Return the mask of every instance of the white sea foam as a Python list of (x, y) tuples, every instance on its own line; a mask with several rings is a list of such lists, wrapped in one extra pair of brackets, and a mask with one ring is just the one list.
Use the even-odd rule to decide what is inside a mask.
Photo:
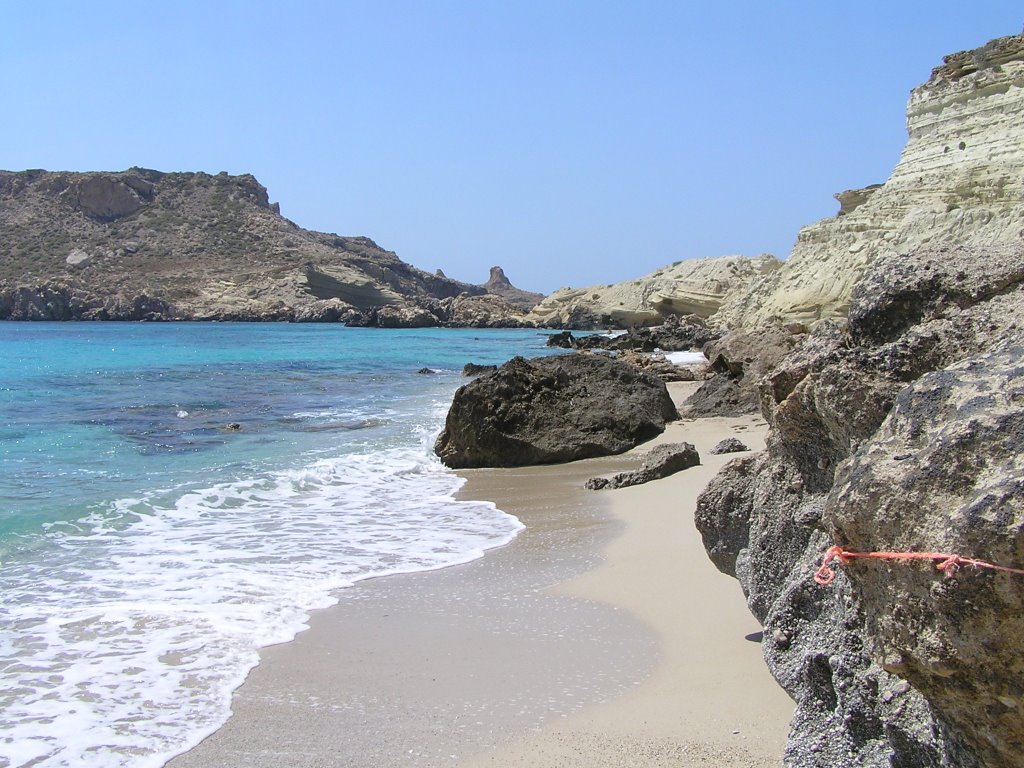
[[(441, 567), (471, 560), (513, 538), (522, 524), (487, 503), (457, 502), (451, 496), (460, 484), (419, 446), (316, 459), (303, 467), (200, 488), (177, 488), (119, 501), (75, 526), (55, 525), (49, 535), (52, 552), (28, 565), (4, 564), (2, 606), (11, 630), (0, 637), (0, 663), (9, 687), (0, 693), (0, 766), (156, 766), (199, 741), (226, 720), (232, 691), (258, 661), (258, 648), (291, 639), (305, 624), (310, 611), (334, 603), (333, 591), (372, 576)], [(426, 444), (431, 436), (425, 428), (420, 441)]]
[(664, 353), (665, 358), (671, 363), (678, 366), (688, 365), (700, 363), (707, 363), (708, 361), (702, 352), (679, 351), (677, 352), (670, 352)]

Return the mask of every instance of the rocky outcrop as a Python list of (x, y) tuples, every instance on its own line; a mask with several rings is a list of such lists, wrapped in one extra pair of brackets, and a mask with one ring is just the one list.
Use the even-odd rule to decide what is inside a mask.
[(545, 298), (543, 294), (523, 290), (513, 286), (501, 266), (492, 266), (490, 270), (489, 277), (482, 287), (490, 295), (500, 297), (508, 304), (516, 308), (520, 313), (525, 314)]
[(730, 416), (756, 412), (760, 407), (760, 383), (763, 376), (776, 367), (804, 336), (776, 325), (767, 325), (758, 329), (747, 331), (733, 331), (718, 339), (708, 342), (702, 351), (709, 361), (712, 377), (683, 404), (682, 411), (687, 417)]
[(693, 315), (703, 318), (713, 317), (722, 305), (733, 297), (744, 293), (756, 279), (779, 269), (781, 263), (772, 256), (765, 255), (755, 258), (736, 256), (680, 261), (639, 279), (621, 283), (577, 289), (563, 288), (550, 295), (530, 312), (527, 319), (539, 326), (585, 330), (656, 325), (673, 315)]
[[(485, 296), (487, 289), (416, 269), (368, 239), (307, 231), (281, 216), (262, 185), (251, 175), (170, 173), (134, 168), (118, 173), (0, 172), (0, 319), (138, 319), (139, 313), (150, 319), (284, 320), (376, 324), (377, 310), (383, 327), (450, 324), (519, 325), (526, 309), (498, 296)], [(522, 301), (527, 294), (507, 285), (501, 289)], [(159, 304), (159, 309), (137, 309), (138, 302)], [(491, 302), (482, 308), (470, 308), (476, 298)]]
[(810, 323), (821, 318), (842, 318), (847, 314), (853, 287), (874, 261), (886, 254), (910, 254), (930, 244), (990, 245), (1019, 242), (1024, 222), (1024, 37), (1016, 36), (997, 39), (978, 49), (950, 55), (925, 84), (912, 91), (907, 110), (908, 141), (895, 169), (883, 185), (839, 193), (840, 214), (804, 228), (784, 265), (755, 282), (746, 294), (730, 298), (716, 316), (716, 322), (728, 328), (756, 327), (767, 321)]
[(617, 489), (641, 484), (666, 477), (689, 468), (700, 465), (700, 456), (693, 445), (685, 442), (663, 444), (655, 447), (645, 456), (639, 469), (617, 473), (611, 477), (596, 477), (586, 480), (585, 487), (592, 490)]
[(506, 297), (490, 293), (483, 295), (473, 295), (465, 294), (439, 301), (437, 313), (443, 325), (450, 327), (502, 328), (533, 327), (525, 319), (525, 312), (520, 305), (511, 303)]
[(720, 334), (709, 328), (706, 322), (694, 315), (682, 316), (670, 316), (659, 326), (630, 328), (626, 332), (615, 335), (603, 334), (574, 335), (570, 330), (548, 336), (547, 346), (574, 349), (649, 352), (659, 351), (664, 352), (698, 350), (711, 340), (718, 338)]
[(715, 445), (709, 452), (713, 455), (718, 455), (731, 453), (748, 452), (750, 448), (737, 438), (726, 438)]
[(455, 394), (443, 431), (436, 442), (435, 452), (449, 467), (501, 467), (562, 462), (623, 452), (663, 432), (666, 423), (678, 417), (664, 384), (626, 364), (598, 355), (576, 354), (527, 360), (517, 356), (493, 373), (484, 375), (461, 387)]
[(663, 353), (642, 353), (630, 351), (624, 351), (615, 355), (615, 359), (629, 364), (648, 374), (652, 375), (665, 382), (692, 381), (704, 381), (710, 374), (710, 370), (706, 363), (699, 362), (684, 364), (679, 364), (669, 361)]
[(174, 307), (161, 300), (142, 294), (131, 296), (113, 296), (102, 298), (89, 292), (55, 281), (49, 281), (36, 289), (20, 288), (0, 293), (0, 318), (19, 320), (109, 320), (132, 321), (143, 320), (158, 321), (176, 319), (177, 313)]
[(471, 363), (468, 363), (464, 365), (462, 373), (465, 377), (478, 376), (487, 373), (491, 373), (497, 370), (497, 366)]
[[(826, 504), (823, 523), (837, 541), (853, 551), (919, 551), (957, 553), (1019, 567), (1024, 563), (1024, 349), (1021, 336), (1014, 343), (924, 376), (900, 393), (884, 425), (841, 467)], [(944, 579), (931, 564), (886, 566), (852, 564), (845, 571), (859, 600), (873, 657), (887, 670), (907, 680), (987, 766), (1018, 766), (1024, 753), (1024, 581), (1024, 575), (979, 571), (965, 564), (959, 573)]]
[(876, 258), (852, 293), (848, 328), (823, 321), (759, 385), (763, 413), (770, 425), (766, 451), (730, 462), (699, 499), (697, 522), (714, 563), (740, 580), (752, 611), (766, 627), (765, 658), (773, 674), (797, 701), (786, 765), (1018, 766), (1023, 743), (1018, 712), (1020, 665), (1024, 647), (1018, 625), (1024, 598), (1024, 577), (963, 571), (951, 580), (930, 565), (850, 562), (828, 588), (811, 581), (825, 549), (834, 542), (855, 551), (889, 550), (950, 552), (1020, 567), (1024, 562), (1024, 479), (1019, 449), (1022, 434), (1021, 346), (1024, 312), (1024, 244), (987, 247), (935, 246), (904, 255), (889, 253)]

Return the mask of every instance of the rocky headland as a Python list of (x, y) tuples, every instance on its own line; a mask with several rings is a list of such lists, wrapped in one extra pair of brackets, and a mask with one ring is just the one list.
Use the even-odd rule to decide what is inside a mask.
[(0, 319), (53, 320), (267, 320), (322, 321), (390, 327), (431, 326), (516, 326), (540, 296), (513, 288), (498, 266), (486, 285), (470, 285), (414, 268), (366, 237), (345, 237), (302, 229), (280, 214), (279, 205), (270, 202), (267, 191), (252, 175), (170, 173), (134, 168), (118, 173), (77, 173), (36, 170), (0, 173)]
[(978, 49), (952, 54), (910, 96), (906, 118), (908, 141), (894, 170), (885, 183), (836, 194), (841, 207), (836, 216), (803, 228), (790, 255), (781, 268), (765, 275), (744, 295), (724, 306), (715, 320), (724, 327), (756, 327), (768, 321), (809, 323), (822, 318), (842, 319), (847, 313), (853, 288), (874, 260), (889, 253), (909, 253), (931, 244), (996, 245), (1020, 242), (1024, 222), (1024, 146), (1021, 136), (1024, 43), (1019, 35), (991, 41)]

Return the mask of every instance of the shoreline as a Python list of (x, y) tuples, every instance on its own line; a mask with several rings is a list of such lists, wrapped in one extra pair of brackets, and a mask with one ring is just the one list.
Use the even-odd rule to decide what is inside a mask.
[[(758, 638), (761, 627), (747, 609), (738, 581), (717, 571), (708, 558), (692, 519), (698, 495), (724, 464), (742, 454), (710, 455), (709, 449), (725, 437), (740, 437), (753, 451), (763, 449), (766, 427), (760, 417), (715, 418), (674, 422), (661, 436), (630, 453), (643, 453), (659, 443), (684, 441), (694, 443), (701, 455), (701, 465), (643, 485), (608, 491), (610, 515), (624, 524), (623, 533), (610, 542), (601, 565), (555, 587), (557, 593), (613, 605), (638, 617), (657, 639), (658, 660), (654, 671), (623, 696), (593, 705), (520, 738), (505, 747), (458, 764), (462, 768), (583, 768), (609, 765), (618, 768), (712, 766), (719, 768), (767, 768), (780, 765), (794, 704), (772, 678), (762, 659)], [(678, 404), (693, 390), (686, 384), (669, 384)]]
[[(258, 665), (232, 696), (232, 715), (221, 728), (191, 750), (167, 762), (168, 768), (201, 768), (226, 765), (273, 766), (343, 766), (660, 765), (656, 756), (675, 755), (673, 765), (702, 765), (709, 754), (717, 765), (779, 765), (791, 707), (764, 667), (757, 644), (742, 638), (760, 629), (747, 611), (736, 581), (717, 572), (700, 549), (700, 558), (680, 557), (676, 528), (700, 544), (690, 511), (657, 509), (686, 486), (693, 497), (731, 456), (713, 457), (698, 443), (704, 465), (636, 488), (599, 492), (583, 490), (584, 479), (628, 467), (655, 443), (697, 439), (690, 434), (700, 424), (701, 440), (756, 433), (755, 420), (712, 420), (673, 423), (661, 438), (624, 455), (544, 467), (466, 471), (459, 497), (491, 500), (528, 526), (511, 542), (472, 562), (437, 570), (363, 581), (339, 593), (339, 604), (313, 613), (309, 628), (289, 643), (262, 649)], [(637, 542), (653, 536), (662, 551), (641, 550), (643, 568), (675, 575), (673, 563), (687, 562), (708, 618), (687, 620), (693, 626), (678, 649), (680, 617), (648, 597), (649, 588), (637, 582)], [(639, 763), (616, 755), (630, 742)], [(648, 505), (642, 518), (623, 508)], [(721, 712), (711, 701), (728, 692)], [(677, 399), (691, 385), (675, 385)], [(714, 657), (720, 650), (730, 656), (718, 664)], [(684, 686), (700, 686), (699, 697)]]

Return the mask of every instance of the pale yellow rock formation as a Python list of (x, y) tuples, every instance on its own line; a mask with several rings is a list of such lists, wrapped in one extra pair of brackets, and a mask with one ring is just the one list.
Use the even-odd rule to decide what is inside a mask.
[(635, 280), (610, 285), (559, 289), (535, 307), (527, 317), (530, 321), (551, 327), (568, 325), (571, 318), (586, 315), (621, 326), (648, 325), (659, 322), (669, 315), (694, 314), (704, 318), (712, 317), (726, 300), (748, 289), (753, 281), (778, 269), (781, 263), (770, 254), (754, 258), (731, 256), (680, 261)]
[(730, 299), (714, 319), (719, 325), (732, 328), (757, 326), (774, 318), (786, 322), (810, 323), (820, 318), (846, 317), (852, 288), (872, 261), (885, 252), (908, 253), (930, 242), (979, 245), (1019, 242), (1024, 235), (1024, 36), (1011, 36), (993, 41), (979, 49), (946, 56), (944, 65), (935, 69), (928, 82), (912, 91), (907, 110), (908, 141), (890, 178), (882, 186), (837, 194), (841, 207), (839, 214), (801, 229), (793, 251), (781, 269), (758, 281), (746, 295)]

